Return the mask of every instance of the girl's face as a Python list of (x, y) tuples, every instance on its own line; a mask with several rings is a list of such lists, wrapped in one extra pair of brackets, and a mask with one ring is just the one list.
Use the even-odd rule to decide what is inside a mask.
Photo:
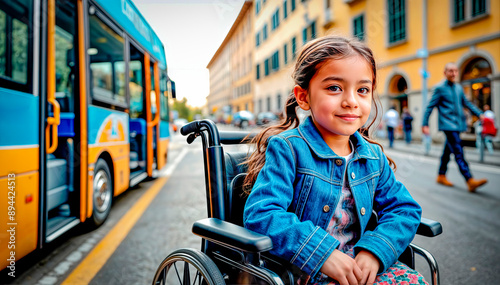
[(371, 67), (367, 61), (359, 55), (356, 55), (341, 59), (333, 59), (325, 61), (320, 67), (312, 78), (309, 85), (309, 90), (305, 90), (298, 86), (295, 87), (294, 92), (300, 107), (306, 110), (311, 110), (313, 120), (322, 135), (323, 139), (328, 142), (333, 139), (346, 138), (354, 133), (365, 124), (370, 114), (372, 99), (373, 75)]

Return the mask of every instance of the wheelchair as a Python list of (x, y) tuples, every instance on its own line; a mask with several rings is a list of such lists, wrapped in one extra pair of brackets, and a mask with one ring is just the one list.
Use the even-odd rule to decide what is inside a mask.
[[(222, 144), (229, 145), (249, 143), (255, 134), (243, 132), (219, 132), (215, 124), (209, 120), (192, 121), (181, 128), (181, 134), (187, 137), (187, 141), (190, 145), (197, 137), (201, 137), (203, 149), (208, 218), (197, 221), (193, 224), (192, 232), (202, 238), (201, 250), (190, 248), (184, 248), (176, 250), (167, 256), (159, 266), (155, 274), (153, 285), (178, 284), (205, 284), (209, 285), (232, 284), (296, 284), (301, 275), (300, 269), (286, 261), (274, 256), (269, 253), (273, 246), (270, 238), (247, 229), (243, 227), (243, 211), (246, 199), (242, 187), (246, 169), (241, 163), (247, 158), (249, 152), (231, 153), (224, 152)], [(424, 258), (430, 267), (432, 285), (439, 284), (439, 272), (437, 262), (430, 252), (414, 244), (410, 244), (398, 260), (415, 269), (415, 253)], [(441, 223), (423, 218), (416, 234), (433, 237), (442, 233)], [(377, 220), (375, 212), (370, 221), (372, 228), (376, 226)]]

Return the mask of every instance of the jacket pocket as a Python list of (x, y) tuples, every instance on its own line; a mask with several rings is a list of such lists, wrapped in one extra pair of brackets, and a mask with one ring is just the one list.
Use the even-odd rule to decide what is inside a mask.
[(295, 208), (295, 213), (298, 217), (300, 221), (301, 220), (303, 215), (306, 204), (307, 201), (311, 190), (314, 178), (314, 176), (308, 175), (304, 175), (303, 181), (301, 187), (296, 187), (296, 190), (300, 192), (298, 196), (296, 210)]

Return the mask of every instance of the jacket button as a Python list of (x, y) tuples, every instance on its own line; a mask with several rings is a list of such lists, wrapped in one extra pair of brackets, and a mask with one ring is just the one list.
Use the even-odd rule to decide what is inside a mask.
[(343, 163), (344, 162), (340, 159), (336, 159), (335, 162), (337, 166), (341, 166)]
[(353, 171), (351, 174), (352, 179), (355, 179), (355, 174)]
[(330, 208), (328, 205), (326, 205), (323, 207), (323, 211), (326, 213), (329, 212)]
[(362, 207), (360, 211), (361, 215), (365, 215), (366, 211), (364, 207)]

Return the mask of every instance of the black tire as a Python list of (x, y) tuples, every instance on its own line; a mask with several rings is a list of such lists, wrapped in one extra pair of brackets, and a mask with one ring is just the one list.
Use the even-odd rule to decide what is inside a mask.
[(225, 284), (224, 278), (215, 264), (207, 255), (199, 250), (190, 248), (183, 248), (175, 251), (168, 255), (160, 265), (157, 270), (152, 284), (155, 285), (191, 284), (195, 284), (218, 285)]
[(105, 160), (99, 158), (94, 169), (94, 176), (92, 186), (92, 195), (93, 211), (92, 216), (90, 220), (92, 226), (97, 227), (103, 224), (107, 218), (110, 212), (112, 203), (113, 193), (113, 180), (108, 166)]

